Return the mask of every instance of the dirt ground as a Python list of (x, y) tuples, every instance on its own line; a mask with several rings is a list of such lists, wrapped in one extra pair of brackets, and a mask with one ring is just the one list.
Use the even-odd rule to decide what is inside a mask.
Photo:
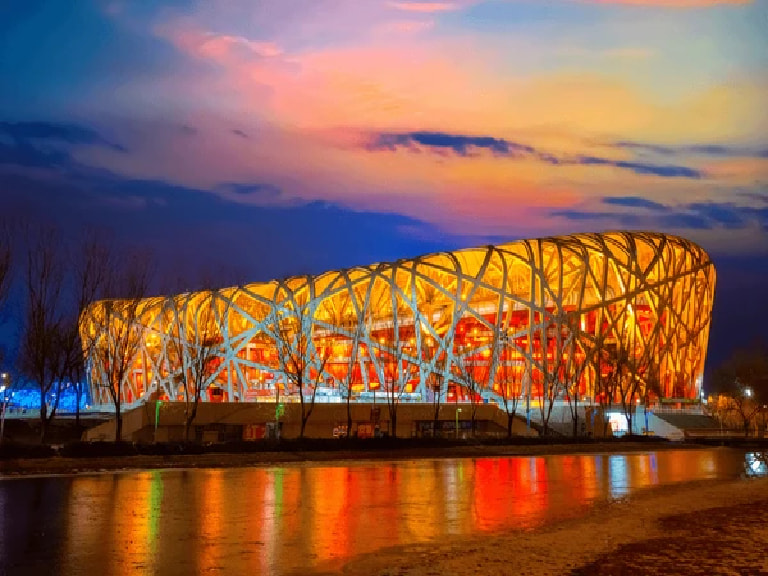
[(443, 576), (447, 574), (608, 576), (641, 575), (768, 575), (768, 478), (735, 481), (706, 482), (657, 488), (642, 492), (631, 498), (599, 506), (583, 517), (555, 524), (530, 532), (514, 532), (482, 537), (460, 538), (435, 544), (393, 548), (355, 559), (344, 568), (343, 574), (393, 576)]

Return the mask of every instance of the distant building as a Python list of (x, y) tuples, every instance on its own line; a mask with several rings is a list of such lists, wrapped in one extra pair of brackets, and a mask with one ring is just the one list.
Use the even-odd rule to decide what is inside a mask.
[[(515, 397), (534, 402), (549, 393), (560, 396), (575, 395), (588, 401), (621, 394), (615, 384), (634, 378), (649, 399), (695, 400), (699, 398), (715, 284), (715, 269), (707, 254), (698, 246), (680, 237), (648, 232), (613, 232), (544, 238), (427, 255), (417, 258), (203, 292), (143, 299), (133, 328), (141, 341), (122, 386), (123, 403), (130, 404), (153, 398), (183, 400), (185, 382), (201, 350), (212, 347), (214, 354), (205, 363), (205, 401), (251, 402), (298, 399), (297, 374), (306, 387), (315, 388), (317, 402), (341, 402), (351, 392), (353, 401), (369, 401), (394, 389), (400, 401), (432, 402), (439, 393), (441, 402), (466, 401), (470, 394), (498, 402)], [(102, 356), (92, 350), (108, 345), (109, 333), (94, 333), (99, 323), (89, 322), (94, 348), (86, 351), (93, 403), (109, 403)], [(102, 318), (115, 308), (102, 300), (89, 307), (90, 319)]]

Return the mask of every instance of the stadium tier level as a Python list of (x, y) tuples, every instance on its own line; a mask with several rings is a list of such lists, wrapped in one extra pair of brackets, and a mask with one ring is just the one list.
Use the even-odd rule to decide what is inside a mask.
[[(200, 387), (202, 402), (298, 401), (300, 393), (321, 402), (366, 401), (387, 393), (402, 402), (467, 401), (471, 396), (497, 402), (524, 397), (531, 403), (552, 397), (615, 402), (630, 386), (642, 401), (699, 399), (715, 285), (715, 270), (707, 254), (695, 244), (678, 237), (654, 233), (611, 232), (525, 240), (299, 277), (168, 297), (97, 301), (89, 307), (83, 332), (90, 385), (95, 403), (110, 404), (109, 388), (120, 391), (122, 403), (129, 404), (155, 399), (181, 402)], [(114, 371), (118, 352), (127, 357), (127, 369)]]

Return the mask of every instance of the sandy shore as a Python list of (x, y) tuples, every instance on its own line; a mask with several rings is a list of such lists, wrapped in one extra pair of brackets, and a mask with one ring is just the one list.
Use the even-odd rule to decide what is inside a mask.
[(713, 574), (742, 575), (768, 574), (768, 478), (735, 481), (712, 481), (650, 489), (627, 499), (598, 506), (585, 516), (547, 526), (531, 532), (516, 532), (451, 539), (437, 544), (408, 546), (383, 550), (351, 561), (341, 572), (348, 575), (415, 576), (443, 576), (447, 574), (530, 575), (709, 575)]
[(375, 460), (399, 460), (433, 458), (516, 456), (529, 456), (554, 454), (603, 453), (654, 451), (672, 449), (696, 449), (702, 446), (664, 442), (612, 442), (610, 443), (506, 445), (464, 445), (416, 448), (410, 447), (396, 449), (269, 452), (240, 453), (236, 454), (216, 453), (181, 455), (150, 455), (68, 458), (62, 457), (0, 460), (0, 478), (27, 475), (84, 473), (114, 470), (183, 468), (216, 468), (266, 466), (285, 463)]

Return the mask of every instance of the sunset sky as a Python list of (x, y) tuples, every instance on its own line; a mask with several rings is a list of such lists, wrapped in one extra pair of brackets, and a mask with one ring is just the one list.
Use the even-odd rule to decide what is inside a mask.
[(44, 218), (74, 230), (93, 225), (110, 229), (120, 241), (152, 249), (161, 269), (192, 275), (198, 269), (219, 270), (223, 278), (257, 280), (417, 255), (429, 251), (556, 234), (624, 228), (672, 232), (698, 242), (714, 256), (720, 274), (712, 345), (726, 346), (752, 339), (757, 321), (768, 324), (765, 299), (768, 284), (768, 0), (449, 0), (426, 2), (387, 0), (242, 0), (150, 2), (69, 0), (9, 1), (0, 10), (0, 210), (11, 217)]

